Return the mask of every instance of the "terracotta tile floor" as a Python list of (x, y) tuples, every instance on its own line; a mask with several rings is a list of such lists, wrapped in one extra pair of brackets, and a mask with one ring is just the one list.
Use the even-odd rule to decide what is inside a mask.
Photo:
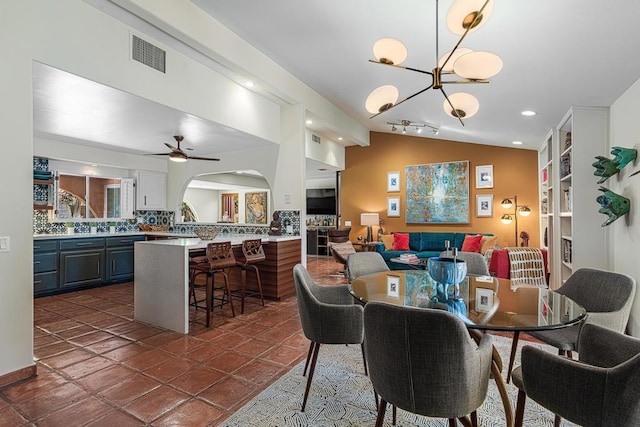
[[(205, 328), (205, 310), (191, 310), (191, 326), (189, 335), (182, 335), (133, 321), (133, 283), (126, 283), (43, 298), (34, 299), (34, 356), (38, 366), (38, 376), (0, 389), (0, 426), (36, 425), (41, 426), (106, 426), (177, 425), (186, 426), (217, 425), (305, 357), (309, 344), (301, 332), (295, 296), (280, 302), (267, 301), (264, 308), (256, 298), (247, 299), (245, 314), (232, 317), (228, 306), (214, 309), (212, 327)], [(321, 284), (346, 283), (342, 276), (326, 274), (340, 270), (342, 266), (329, 257), (309, 256), (308, 268), (313, 277)]]

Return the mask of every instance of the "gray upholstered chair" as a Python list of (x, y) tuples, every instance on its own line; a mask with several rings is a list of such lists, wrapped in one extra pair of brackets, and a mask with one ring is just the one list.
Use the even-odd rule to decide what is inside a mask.
[[(304, 334), (311, 342), (304, 370), (305, 375), (309, 366), (309, 372), (301, 410), (305, 410), (307, 400), (321, 344), (362, 344), (363, 338), (363, 306), (354, 303), (354, 299), (349, 292), (346, 285), (326, 286), (321, 286), (315, 283), (303, 265), (299, 264), (294, 267), (293, 272), (300, 318)], [(367, 369), (365, 361), (365, 374)]]
[(398, 306), (386, 303), (368, 302), (364, 310), (365, 338), (364, 342), (370, 378), (375, 391), (381, 397), (375, 426), (382, 426), (387, 403), (416, 414), (449, 419), (450, 425), (455, 425), (457, 418), (463, 418), (468, 423), (477, 424), (476, 410), (485, 400), (491, 368), (493, 346), (489, 335), (484, 335), (479, 344), (472, 339), (462, 320), (451, 313), (441, 310)]
[(559, 425), (560, 417), (584, 426), (640, 426), (640, 340), (593, 324), (585, 324), (581, 331), (579, 345), (579, 361), (552, 354), (532, 346), (523, 346), (521, 366), (513, 370), (513, 382), (519, 389), (516, 413), (515, 426), (522, 426), (526, 397), (530, 398), (556, 414), (555, 424)]
[[(465, 261), (467, 265), (467, 272), (468, 274), (489, 276), (490, 275), (487, 262), (485, 256), (479, 253), (473, 252), (467, 252), (457, 251), (457, 258)], [(443, 257), (452, 257), (450, 252), (444, 251), (438, 256)]]
[(348, 255), (346, 267), (348, 281), (350, 283), (356, 278), (361, 276), (378, 272), (389, 271), (389, 268), (381, 254), (377, 252), (356, 252)]
[[(586, 323), (596, 324), (618, 332), (624, 332), (627, 324), (636, 289), (636, 280), (625, 274), (587, 268), (582, 268), (575, 271), (556, 292), (565, 295), (585, 308), (587, 312), (587, 318)], [(579, 351), (577, 344), (580, 331), (584, 323), (572, 326), (573, 327), (544, 331), (533, 331), (529, 334), (559, 349), (559, 353), (571, 356), (571, 352), (575, 350)]]

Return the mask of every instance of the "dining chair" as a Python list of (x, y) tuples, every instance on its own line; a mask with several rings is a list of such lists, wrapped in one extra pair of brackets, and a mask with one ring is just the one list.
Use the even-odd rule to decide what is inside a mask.
[(371, 382), (375, 391), (380, 397), (375, 427), (382, 426), (387, 403), (415, 414), (449, 419), (449, 425), (454, 426), (459, 418), (466, 425), (477, 426), (477, 408), (481, 406), (486, 397), (491, 368), (493, 347), (490, 335), (484, 334), (477, 345), (471, 337), (463, 321), (448, 311), (401, 306), (380, 302), (368, 302), (364, 309), (365, 349)]
[(640, 340), (594, 324), (586, 324), (582, 329), (579, 340), (579, 361), (557, 355), (530, 345), (523, 346), (521, 365), (514, 370), (513, 382), (519, 390), (516, 408), (515, 425), (519, 427), (523, 425), (524, 411), (527, 396), (555, 414), (555, 426), (559, 426), (561, 417), (585, 427), (596, 426), (640, 426)]
[(206, 251), (206, 256), (207, 262), (203, 262), (195, 263), (190, 265), (190, 274), (189, 287), (190, 293), (194, 300), (194, 305), (197, 311), (198, 307), (195, 295), (195, 288), (203, 285), (197, 282), (198, 276), (205, 275), (205, 289), (206, 327), (209, 327), (211, 314), (213, 308), (215, 285), (215, 274), (223, 275), (224, 287), (218, 287), (224, 291), (221, 299), (220, 308), (225, 302), (226, 295), (231, 308), (232, 314), (235, 318), (235, 312), (232, 299), (231, 292), (227, 270), (232, 267), (236, 267), (236, 261), (232, 249), (231, 242), (227, 242), (212, 242), (207, 244)]
[[(490, 275), (487, 262), (485, 256), (479, 253), (473, 252), (467, 252), (457, 251), (457, 258), (465, 261), (467, 265), (467, 274), (488, 276)], [(450, 258), (452, 257), (450, 252), (444, 251), (438, 256), (446, 258)]]
[(348, 282), (351, 283), (356, 278), (368, 274), (386, 271), (390, 271), (389, 268), (381, 254), (377, 252), (356, 252), (349, 255), (347, 259), (346, 267)]
[[(259, 296), (263, 307), (264, 305), (264, 299), (259, 267), (256, 264), (265, 260), (266, 256), (263, 248), (261, 239), (247, 239), (242, 242), (242, 256), (236, 259), (236, 265), (240, 268), (241, 272), (240, 289), (232, 292), (236, 294), (239, 293), (241, 300), (241, 314), (244, 314), (245, 300), (246, 296)], [(246, 289), (247, 275), (247, 270), (252, 270), (255, 274), (257, 286), (257, 291)]]
[[(304, 413), (310, 389), (321, 344), (362, 344), (363, 336), (363, 306), (354, 303), (354, 299), (349, 292), (346, 285), (326, 286), (321, 286), (315, 283), (303, 265), (297, 264), (293, 270), (300, 320), (305, 337), (311, 341), (306, 363), (304, 368), (303, 375), (309, 370), (303, 401), (301, 409)], [(362, 347), (365, 370), (365, 375), (367, 372), (366, 361), (364, 357), (364, 347)]]
[[(582, 268), (575, 271), (556, 292), (566, 296), (586, 309), (587, 315), (585, 322), (564, 328), (539, 331), (527, 331), (528, 334), (558, 349), (559, 354), (572, 357), (572, 352), (577, 350), (578, 339), (581, 329), (585, 323), (596, 324), (618, 332), (624, 332), (627, 324), (636, 289), (636, 280), (625, 274), (590, 268)], [(517, 343), (517, 336), (515, 336), (507, 374), (507, 383), (511, 377), (511, 370), (515, 356), (515, 347)]]

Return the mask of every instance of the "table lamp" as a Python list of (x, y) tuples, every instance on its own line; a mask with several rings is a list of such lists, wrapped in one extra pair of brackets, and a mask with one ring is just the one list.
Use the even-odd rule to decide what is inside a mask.
[(367, 233), (366, 242), (371, 242), (373, 233), (372, 232), (372, 226), (379, 225), (379, 213), (361, 213), (361, 226), (367, 226)]

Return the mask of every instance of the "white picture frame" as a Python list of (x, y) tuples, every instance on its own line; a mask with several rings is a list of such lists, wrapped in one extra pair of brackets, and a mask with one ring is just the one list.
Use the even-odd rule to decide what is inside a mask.
[(387, 275), (387, 296), (390, 297), (399, 298), (400, 277), (395, 275)]
[(476, 166), (476, 184), (475, 188), (479, 189), (482, 188), (493, 188), (494, 186), (493, 169), (493, 165), (483, 165), (479, 166)]
[(493, 217), (493, 194), (480, 194), (476, 196), (476, 217)]
[(391, 197), (387, 198), (387, 217), (400, 217), (400, 198), (398, 197)]
[(494, 293), (492, 289), (482, 288), (476, 288), (475, 306), (476, 312), (486, 312), (490, 311), (493, 306)]
[(400, 192), (400, 172), (388, 172), (387, 175), (387, 192)]

